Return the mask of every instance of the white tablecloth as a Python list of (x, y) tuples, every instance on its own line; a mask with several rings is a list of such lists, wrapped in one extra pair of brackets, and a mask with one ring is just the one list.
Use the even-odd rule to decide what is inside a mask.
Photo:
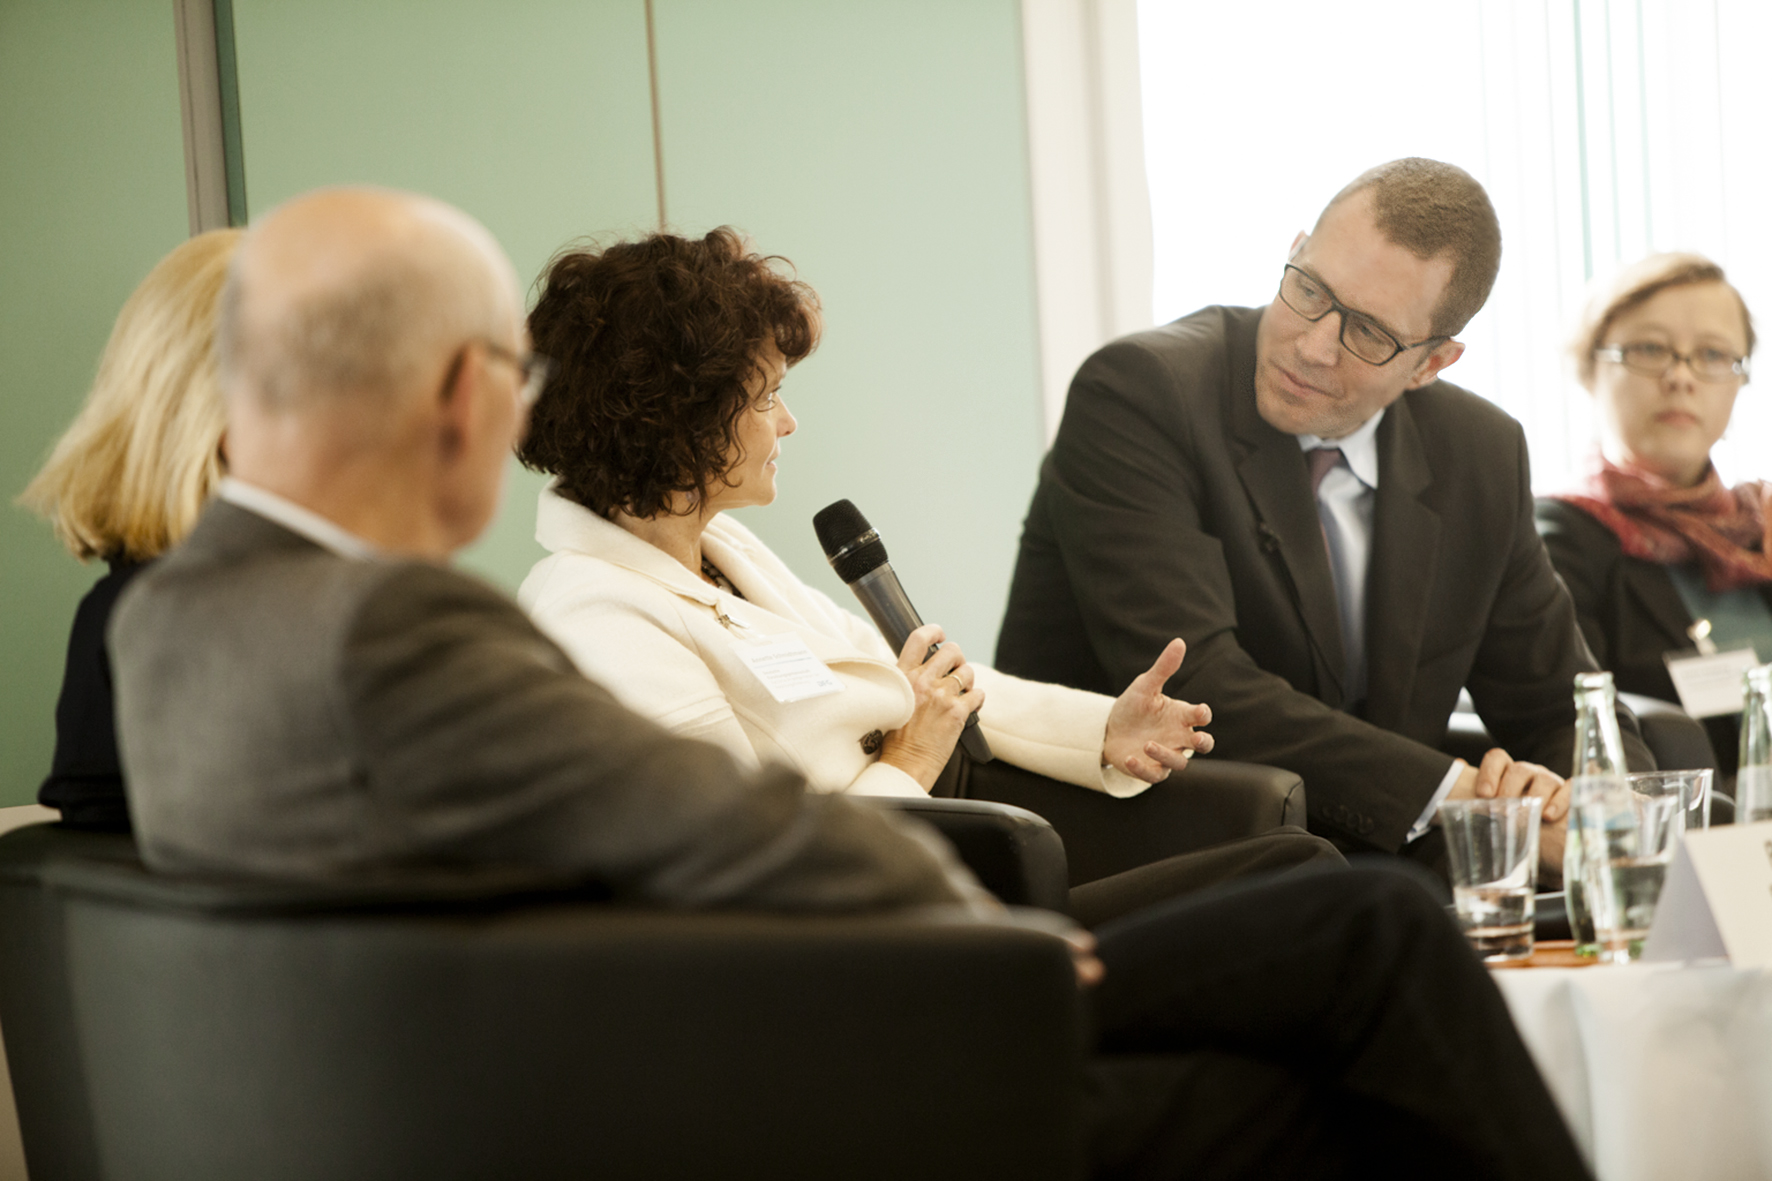
[(1643, 1181), (1772, 1178), (1772, 974), (1717, 965), (1634, 964), (1630, 966), (1497, 971), (1493, 973), (1525, 1041), (1600, 1181)]

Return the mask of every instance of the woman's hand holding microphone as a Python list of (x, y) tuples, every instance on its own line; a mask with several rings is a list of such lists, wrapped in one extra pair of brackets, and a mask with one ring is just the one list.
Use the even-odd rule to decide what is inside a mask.
[(926, 624), (910, 633), (896, 662), (909, 681), (916, 699), (913, 714), (904, 725), (884, 736), (879, 759), (912, 776), (926, 791), (931, 789), (950, 758), (968, 717), (984, 703), (984, 691), (976, 687), (974, 672), (957, 644), (946, 641), (940, 625)]

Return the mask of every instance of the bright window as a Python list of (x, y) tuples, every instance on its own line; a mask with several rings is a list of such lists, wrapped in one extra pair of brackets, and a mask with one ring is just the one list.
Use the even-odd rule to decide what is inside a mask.
[[(1762, 149), (1772, 110), (1759, 53), (1772, 41), (1772, 7), (1759, 0), (1348, 0), (1336, 5), (1275, 0), (1233, 4), (1140, 0), (1138, 14), (1146, 155), (1154, 236), (1154, 315), (1160, 324), (1208, 303), (1265, 304), (1271, 301), (1289, 245), (1339, 187), (1372, 164), (1411, 154), (1461, 165), (1486, 185), (1503, 224), (1504, 262), (1491, 301), (1461, 336), (1470, 348), (1446, 376), (1496, 402), (1526, 426), (1539, 490), (1562, 486), (1593, 446), (1588, 399), (1574, 380), (1563, 348), (1591, 277), (1655, 250), (1694, 249), (1718, 259), (1772, 334), (1772, 154)], [(1746, 387), (1716, 459), (1726, 481), (1772, 474), (1772, 351), (1763, 350), (1762, 381)]]

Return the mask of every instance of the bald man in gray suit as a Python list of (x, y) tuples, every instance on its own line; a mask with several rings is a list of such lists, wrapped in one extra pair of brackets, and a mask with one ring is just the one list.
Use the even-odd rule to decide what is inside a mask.
[[(119, 605), (111, 631), (122, 748), (136, 833), (150, 867), (316, 880), (438, 866), (508, 866), (599, 882), (618, 897), (666, 905), (854, 912), (945, 903), (973, 923), (1007, 919), (934, 835), (838, 795), (809, 794), (790, 770), (741, 771), (719, 749), (666, 735), (584, 679), (505, 597), (444, 564), (491, 519), (506, 461), (543, 366), (527, 353), (514, 274), (495, 242), (467, 216), (427, 198), (348, 189), (302, 197), (267, 216), (242, 241), (225, 291), (220, 343), (231, 477), (190, 538), (137, 579)], [(1441, 911), (1413, 884), (1386, 872), (1346, 870), (1239, 888), (1138, 913), (1102, 929), (1098, 961), (1085, 934), (1065, 926), (1103, 1031), (1091, 1155), (1100, 1174), (1119, 1176), (1339, 1176), (1412, 1159), (1426, 1147), (1448, 1176), (1580, 1177), (1583, 1166), (1492, 985)]]
[(144, 858), (157, 869), (249, 872), (305, 880), (400, 866), (499, 863), (600, 880), (622, 896), (676, 903), (868, 908), (937, 903), (990, 904), (942, 843), (920, 828), (804, 791), (798, 776), (778, 767), (744, 775), (711, 748), (670, 738), (583, 678), (503, 595), (444, 566), (447, 556), (481, 532), (496, 509), (503, 468), (523, 419), (528, 360), (514, 274), (499, 247), (477, 223), (440, 203), (376, 191), (334, 191), (291, 204), (247, 237), (223, 298), (222, 363), (228, 393), (230, 478), (186, 545), (146, 574), (140, 592), (121, 603), (111, 632), (133, 813)]

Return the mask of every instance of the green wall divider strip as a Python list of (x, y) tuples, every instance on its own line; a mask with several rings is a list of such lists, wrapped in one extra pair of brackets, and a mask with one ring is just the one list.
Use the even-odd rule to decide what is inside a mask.
[(645, 0), (646, 39), (656, 193), (657, 197), (657, 229), (662, 233), (669, 227), (666, 204), (663, 137), (658, 66), (658, 59), (653, 0)]
[(213, 0), (215, 38), (223, 133), (223, 144), (229, 225), (237, 227), (246, 225), (249, 219), (243, 149), (233, 7), (232, 0)]

